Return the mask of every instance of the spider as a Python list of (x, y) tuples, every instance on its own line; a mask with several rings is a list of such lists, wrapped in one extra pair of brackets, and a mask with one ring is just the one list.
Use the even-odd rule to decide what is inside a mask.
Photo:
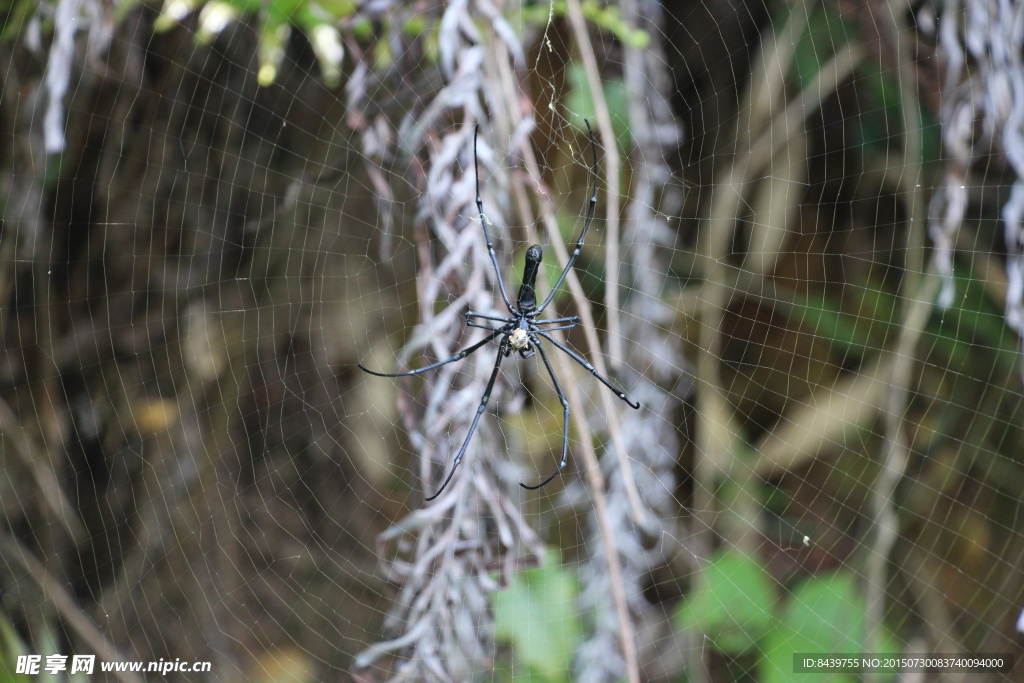
[[(568, 456), (570, 405), (541, 342), (541, 338), (563, 352), (591, 373), (620, 399), (636, 410), (641, 406), (621, 389), (604, 377), (584, 358), (551, 336), (550, 332), (575, 328), (582, 320), (577, 316), (537, 320), (557, 294), (580, 252), (596, 211), (598, 186), (598, 163), (594, 134), (589, 122), (585, 120), (589, 132), (593, 162), (591, 173), (593, 178), (592, 189), (583, 226), (570, 258), (548, 295), (538, 307), (535, 284), (543, 254), (541, 246), (533, 245), (527, 249), (522, 281), (515, 304), (509, 299), (491, 237), (481, 198), (477, 146), (479, 127), (474, 130), (474, 162), (476, 181), (476, 202), (490, 258), (495, 271), (499, 289), (510, 316), (503, 317), (468, 311), (466, 315), (467, 325), (491, 331), (484, 339), (461, 350), (450, 358), (411, 371), (399, 373), (381, 373), (369, 370), (360, 363), (359, 368), (369, 374), (382, 377), (401, 377), (417, 375), (467, 357), (495, 339), (499, 339), (499, 349), (494, 366), (469, 430), (446, 478), (437, 492), (424, 500), (433, 501), (443, 492), (460, 464), (492, 394), (502, 360), (517, 352), (524, 359), (532, 358), (539, 353), (563, 408), (563, 438), (561, 458), (556, 471), (539, 484), (532, 486), (520, 483), (524, 489), (535, 490), (545, 486), (561, 473), (566, 466)], [(501, 323), (498, 329), (486, 323)]]

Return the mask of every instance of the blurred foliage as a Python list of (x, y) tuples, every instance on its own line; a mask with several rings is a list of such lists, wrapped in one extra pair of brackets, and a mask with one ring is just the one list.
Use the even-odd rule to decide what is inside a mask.
[(256, 15), (259, 19), (259, 61), (258, 80), (261, 85), (268, 86), (276, 80), (277, 74), (292, 27), (298, 27), (305, 34), (317, 57), (325, 84), (332, 88), (340, 85), (344, 53), (338, 23), (352, 19), (357, 9), (354, 0), (276, 0), (266, 3), (255, 0), (198, 0), (166, 0), (161, 13), (154, 23), (154, 30), (158, 32), (170, 30), (199, 9), (198, 26), (195, 37), (198, 42), (211, 42), (230, 24), (244, 15)]
[[(154, 24), (154, 31), (168, 31), (198, 11), (197, 42), (210, 42), (233, 22), (245, 16), (257, 16), (259, 25), (259, 83), (265, 86), (274, 83), (291, 27), (297, 28), (307, 37), (319, 61), (323, 79), (330, 88), (340, 86), (344, 53), (340, 32), (347, 29), (359, 40), (371, 40), (375, 31), (373, 23), (357, 15), (358, 6), (355, 0), (167, 0)], [(646, 32), (632, 28), (622, 19), (616, 6), (605, 6), (593, 0), (584, 0), (581, 7), (584, 18), (630, 47), (643, 48), (651, 41)], [(0, 42), (16, 36), (38, 6), (36, 0), (0, 0)], [(402, 32), (411, 39), (425, 38), (425, 54), (433, 62), (439, 53), (438, 25), (422, 13), (414, 13), (402, 19), (391, 17), (386, 20), (400, 20)], [(521, 13), (522, 21), (535, 24), (545, 24), (552, 19), (564, 17), (569, 9), (564, 1), (526, 6)], [(374, 64), (379, 68), (390, 66), (394, 61), (389, 41), (379, 41), (373, 45)], [(122, 0), (115, 12), (119, 20), (140, 0)], [(609, 100), (616, 98), (624, 102), (624, 92), (608, 93)], [(617, 136), (626, 128), (624, 122), (617, 128)]]
[(14, 628), (4, 613), (0, 612), (0, 683), (29, 683), (31, 679), (28, 675), (16, 673), (17, 656), (29, 653)]
[(885, 345), (898, 328), (896, 320), (899, 310), (897, 297), (880, 282), (869, 280), (860, 285), (847, 287), (847, 296), (839, 297), (826, 290), (795, 292), (781, 288), (774, 293), (773, 303), (776, 309), (787, 317), (791, 325), (830, 345), (833, 362), (842, 368), (858, 364), (869, 354)]
[[(495, 640), (512, 646), (515, 662), (526, 667), (529, 673), (527, 680), (551, 683), (564, 683), (569, 681), (572, 655), (583, 633), (578, 597), (579, 589), (575, 574), (557, 565), (557, 555), (550, 555), (545, 567), (528, 569), (516, 574), (507, 589), (494, 594)], [(514, 679), (523, 680), (522, 673), (516, 670)]]
[[(855, 34), (855, 30), (850, 23), (830, 5), (817, 4), (809, 16), (806, 30), (794, 48), (791, 78), (797, 88), (806, 87), (814, 80), (822, 66), (828, 62), (842, 46), (846, 45)], [(781, 25), (783, 20), (779, 18), (772, 24)]]
[(1004, 312), (991, 298), (986, 288), (985, 281), (972, 272), (968, 264), (959, 259), (954, 269), (955, 286), (957, 294), (950, 309), (934, 313), (926, 330), (927, 339), (946, 357), (951, 368), (974, 375), (996, 366), (1000, 376), (1011, 376), (1017, 372), (1020, 357), (1019, 338), (1006, 324)]
[[(36, 635), (38, 641), (33, 649), (28, 648), (18, 635), (16, 630), (4, 614), (0, 612), (0, 683), (29, 683), (33, 680), (48, 683), (88, 683), (99, 671), (98, 659), (94, 666), (94, 671), (92, 675), (81, 672), (71, 673), (72, 659), (66, 648), (62, 647), (58, 638), (57, 626), (54, 621), (45, 620), (40, 623)], [(36, 655), (42, 657), (38, 663), (39, 673), (34, 676), (16, 672), (18, 657), (23, 655)], [(48, 656), (63, 654), (67, 658), (62, 662), (63, 670), (51, 673), (46, 669)]]
[[(881, 214), (877, 208), (896, 194), (892, 187), (871, 184), (865, 156), (897, 174), (908, 166), (898, 151), (906, 97), (897, 69), (875, 57), (862, 59), (834, 96), (842, 106), (815, 111), (799, 134), (808, 140), (804, 157), (777, 157), (764, 177), (783, 177), (772, 203), (794, 202), (794, 213), (780, 212), (771, 227), (783, 235), (762, 275), (784, 286), (755, 290), (749, 300), (781, 314), (760, 325), (716, 330), (747, 351), (737, 365), (753, 379), (729, 387), (742, 395), (737, 405), (771, 406), (769, 420), (746, 420), (744, 426), (767, 434), (798, 419), (793, 409), (840, 396), (877, 354), (892, 351), (907, 301), (896, 294), (908, 224), (903, 211)], [(1007, 327), (1001, 301), (983, 272), (959, 257), (955, 269), (957, 296), (951, 309), (933, 312), (919, 346), (914, 402), (905, 417), (914, 459), (904, 482), (913, 494), (895, 501), (905, 532), (911, 508), (954, 540), (934, 543), (934, 561), (953, 578), (937, 591), (958, 623), (974, 619), (996, 632), (1001, 607), (1018, 608), (1019, 577), (1000, 568), (1015, 562), (1012, 547), (994, 554), (981, 538), (1019, 542), (1021, 514), (1010, 503), (999, 518), (983, 506), (996, 488), (1021, 495), (1020, 337)], [(865, 599), (852, 572), (806, 559), (815, 550), (799, 548), (803, 554), (780, 572), (765, 559), (726, 549), (715, 555), (675, 615), (676, 625), (704, 633), (717, 653), (756, 659), (763, 681), (851, 681), (851, 675), (792, 674), (792, 652), (858, 652), (864, 648)], [(356, 0), (166, 0), (154, 29), (164, 32), (190, 21), (196, 43), (209, 44), (234, 22), (252, 20), (259, 34), (259, 83), (274, 84), (288, 41), (301, 33), (315, 50), (325, 84), (338, 88), (343, 82), (346, 37), (362, 43), (376, 68), (393, 67), (409, 41), (418, 41), (427, 62), (437, 60), (439, 26), (434, 13), (398, 11), (378, 20), (359, 16)], [(729, 129), (745, 76), (742, 60), (756, 31), (704, 31), (681, 24), (696, 50), (672, 49), (681, 113), (689, 116), (679, 176), (701, 188), (670, 214), (682, 241), (672, 249), (682, 259), (694, 259), (686, 227), (704, 217), (715, 190), (711, 165), (729, 163)], [(860, 542), (861, 504), (877, 470), (879, 436), (873, 416), (813, 450), (765, 486), (760, 502), (789, 530), (804, 524), (833, 535), (827, 561), (855, 567), (859, 559), (843, 548)], [(568, 681), (573, 650), (585, 634), (575, 573), (554, 563), (519, 573), (493, 600), (497, 640), (507, 645), (515, 668), (505, 677), (541, 682)], [(794, 44), (781, 101), (807, 87), (842, 46), (865, 41), (857, 24), (834, 4), (815, 4), (802, 37)], [(556, 105), (573, 125), (550, 136), (560, 144), (543, 162), (550, 169), (567, 156), (576, 170), (568, 174), (581, 200), (590, 175), (585, 119), (596, 120), (593, 95), (581, 64), (559, 54), (568, 65)], [(561, 414), (549, 393), (520, 413), (502, 418), (533, 455), (549, 454), (560, 445)], [(629, 88), (620, 75), (619, 52), (601, 70), (615, 137), (625, 151), (635, 145), (628, 126)], [(617, 7), (586, 0), (581, 6), (588, 22), (627, 45), (645, 47), (651, 36), (626, 24)], [(162, 434), (179, 420), (175, 401), (132, 398), (132, 427), (145, 435)], [(969, 217), (990, 232), (1001, 230), (996, 203), (1006, 178), (975, 176)], [(38, 4), (34, 0), (0, 0), (0, 41), (19, 35)], [(604, 267), (602, 252), (590, 243), (575, 267), (590, 300), (600, 300)], [(39, 175), (42, 188), (55, 194), (80, 171), (70, 154), (49, 156)], [(0, 683), (27, 680), (12, 673), (14, 657), (25, 649), (10, 624), (0, 615)], [(517, 17), (529, 26), (544, 27), (567, 14), (567, 3), (529, 3)], [(558, 224), (565, 242), (572, 241), (582, 226), (582, 207), (574, 196), (559, 206)], [(938, 125), (923, 107), (923, 162), (939, 159)], [(695, 315), (680, 315), (680, 345), (694, 345)], [(972, 245), (1002, 266), (1001, 256), (987, 232)], [(125, 143), (126, 157), (145, 158), (150, 141)], [(752, 28), (767, 36), (787, 20), (779, 14)], [(790, 180), (778, 164), (807, 164), (808, 174)], [(966, 581), (963, 557), (978, 559), (978, 583)], [(560, 270), (552, 253), (543, 262), (549, 286)], [(146, 348), (118, 353), (146, 360), (159, 355)], [(518, 251), (511, 279), (518, 285), (524, 251)], [(291, 253), (320, 251), (304, 243), (287, 246)], [(168, 194), (165, 187), (145, 186), (148, 198)], [(44, 311), (44, 304), (27, 297), (24, 310)], [(793, 368), (802, 360), (813, 366), (803, 378)], [(679, 466), (691, 474), (692, 456), (684, 452)], [(731, 307), (747, 292), (729, 287)], [(825, 432), (821, 422), (806, 420), (807, 431)], [(911, 611), (898, 603), (893, 625)], [(851, 268), (830, 270), (835, 255)], [(269, 401), (261, 384), (253, 405)], [(693, 267), (684, 270), (697, 283), (704, 276)], [(120, 461), (122, 454), (113, 448), (102, 457)], [(956, 504), (970, 512), (945, 513)], [(956, 588), (970, 594), (958, 604)], [(181, 98), (188, 88), (163, 94)], [(202, 226), (204, 236), (221, 228)], [(299, 283), (291, 273), (280, 282)], [(389, 32), (398, 40), (375, 39)], [(180, 136), (180, 124), (166, 127)], [(556, 300), (563, 308), (567, 289)], [(777, 375), (754, 375), (769, 368)]]
[(17, 35), (21, 30), (25, 23), (31, 16), (37, 4), (34, 0), (0, 0), (0, 43), (7, 41)]
[[(649, 45), (650, 37), (645, 31), (632, 28), (621, 18), (618, 7), (614, 5), (605, 6), (593, 0), (584, 0), (580, 3), (583, 16), (601, 29), (610, 33), (623, 43), (629, 46), (641, 49)], [(544, 2), (526, 5), (522, 11), (522, 19), (530, 24), (546, 26), (552, 19), (566, 16), (569, 9), (565, 0), (555, 0), (551, 2)]]
[[(833, 681), (837, 683), (858, 680), (853, 674), (819, 675), (793, 672), (793, 653), (859, 654), (864, 652), (866, 604), (853, 573), (846, 571), (827, 572), (803, 578), (782, 601), (777, 599), (777, 585), (761, 560), (732, 549), (725, 549), (718, 552), (704, 571), (698, 590), (686, 600), (676, 614), (677, 625), (683, 629), (697, 629), (713, 649), (734, 658), (752, 654), (757, 660), (761, 683), (788, 683), (798, 681)], [(900, 652), (900, 646), (888, 631), (884, 631), (887, 652)]]
[[(894, 139), (894, 131), (903, 131), (903, 95), (899, 79), (899, 70), (883, 68), (877, 60), (866, 59), (860, 61), (856, 68), (856, 80), (859, 96), (864, 99), (858, 116), (850, 122), (851, 142), (858, 147), (884, 151), (890, 147)], [(796, 87), (803, 88), (810, 84), (823, 66), (834, 56), (841, 47), (852, 41), (862, 41), (858, 28), (853, 24), (830, 3), (816, 5), (809, 18), (807, 30), (795, 46), (790, 78)], [(926, 108), (921, 107), (923, 161), (928, 162), (938, 160), (941, 142), (939, 128)]]
[[(827, 653), (837, 655), (857, 655), (865, 652), (866, 601), (858, 587), (855, 575), (848, 571), (836, 571), (811, 576), (801, 581), (792, 591), (781, 614), (778, 626), (764, 639), (760, 668), (760, 683), (853, 683), (861, 678), (856, 674), (836, 673), (793, 673), (793, 653)], [(883, 653), (901, 653), (901, 644), (885, 631), (886, 645)], [(895, 675), (881, 675), (880, 681), (895, 681)]]
[[(566, 69), (566, 76), (568, 89), (564, 101), (564, 107), (568, 113), (569, 120), (581, 131), (587, 131), (584, 119), (589, 120), (595, 126), (597, 116), (593, 96), (584, 66), (577, 61), (573, 61)], [(629, 129), (629, 99), (625, 85), (621, 78), (603, 80), (602, 85), (612, 123), (613, 132), (622, 150), (630, 150), (633, 142)]]
[(677, 615), (677, 624), (684, 629), (696, 628), (706, 636), (714, 649), (732, 655), (739, 655), (749, 650), (771, 630), (774, 619), (772, 609), (775, 602), (775, 583), (759, 560), (734, 549), (726, 549), (719, 552), (705, 569), (698, 590), (686, 600)]
[[(851, 312), (844, 310), (841, 301), (823, 292), (805, 294), (783, 292), (777, 295), (777, 307), (789, 317), (791, 322), (819, 338), (829, 342), (839, 358), (843, 360), (851, 358), (859, 361), (871, 348), (878, 348), (878, 334), (871, 334), (876, 329), (871, 318), (865, 318), (860, 311)], [(888, 311), (890, 316), (895, 314), (896, 308), (891, 304), (888, 308), (876, 306), (865, 306), (864, 309), (880, 312)], [(869, 291), (878, 296), (879, 291), (864, 287), (865, 299)], [(896, 303), (894, 296), (890, 304)], [(883, 323), (888, 324), (892, 320), (888, 320)]]

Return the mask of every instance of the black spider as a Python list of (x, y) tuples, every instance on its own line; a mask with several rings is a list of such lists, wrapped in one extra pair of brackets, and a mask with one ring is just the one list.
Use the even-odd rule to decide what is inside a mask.
[[(476, 178), (476, 202), (488, 249), (503, 300), (511, 315), (507, 318), (471, 312), (466, 313), (467, 325), (492, 331), (484, 339), (460, 351), (450, 358), (405, 373), (377, 373), (359, 365), (364, 372), (380, 377), (399, 377), (417, 375), (468, 356), (496, 338), (500, 338), (496, 361), (475, 416), (447, 477), (438, 492), (425, 499), (430, 501), (438, 497), (448, 484), (462, 459), (489, 400), (503, 359), (516, 352), (525, 360), (539, 353), (563, 407), (563, 444), (561, 457), (557, 471), (536, 486), (520, 485), (529, 490), (539, 489), (559, 475), (567, 464), (570, 406), (540, 340), (541, 336), (586, 369), (632, 408), (638, 409), (640, 404), (631, 400), (627, 394), (604, 377), (585, 359), (552, 337), (549, 332), (572, 329), (580, 323), (580, 317), (567, 317), (543, 320), (536, 319), (551, 302), (563, 283), (580, 252), (588, 229), (593, 219), (597, 204), (598, 166), (595, 140), (589, 121), (585, 121), (591, 138), (593, 186), (586, 217), (581, 232), (566, 266), (543, 303), (537, 305), (535, 283), (542, 257), (542, 248), (534, 244), (527, 249), (521, 286), (515, 306), (510, 300), (504, 284), (483, 208), (480, 192), (477, 146), (478, 127), (474, 133), (474, 162)], [(478, 323), (474, 319), (504, 323), (500, 328)], [(552, 324), (562, 324), (555, 327), (539, 327)]]

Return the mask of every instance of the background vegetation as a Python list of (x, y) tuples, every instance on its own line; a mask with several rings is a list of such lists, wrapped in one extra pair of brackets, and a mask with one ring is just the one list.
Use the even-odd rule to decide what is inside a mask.
[[(105, 660), (212, 660), (211, 680), (852, 681), (792, 673), (793, 652), (1022, 653), (1016, 622), (1024, 605), (1024, 435), (1020, 355), (1024, 154), (1019, 154), (1024, 94), (1018, 3), (668, 0), (400, 3), (389, 0), (167, 0), (163, 5), (129, 0), (0, 1), (0, 681), (27, 679), (13, 670), (18, 654), (95, 653)], [(589, 161), (584, 118), (598, 131), (602, 191), (595, 231), (555, 308), (585, 321), (567, 340), (645, 404), (641, 413), (624, 412), (579, 368), (557, 365), (573, 406), (572, 468), (539, 495), (522, 495), (516, 483), (549, 471), (561, 445), (561, 408), (545, 378), (526, 362), (502, 376), (496, 408), (444, 497), (425, 505), (467, 427), (493, 363), (493, 349), (412, 382), (367, 379), (355, 363), (386, 369), (447, 357), (474, 339), (459, 315), (494, 306), (494, 279), (474, 208), (473, 131), (480, 125), (481, 184), (507, 279), (516, 282), (526, 243), (545, 243), (550, 284), (584, 213)]]

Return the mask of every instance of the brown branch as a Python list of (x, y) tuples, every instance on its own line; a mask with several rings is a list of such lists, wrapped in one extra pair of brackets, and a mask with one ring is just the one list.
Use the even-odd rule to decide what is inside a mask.
[[(602, 404), (608, 424), (608, 429), (623, 477), (623, 482), (629, 504), (630, 517), (638, 526), (645, 527), (647, 521), (620, 429), (619, 417), (620, 403), (607, 392), (601, 391)], [(564, 267), (568, 260), (568, 252), (562, 240), (554, 212), (550, 205), (550, 199), (544, 191), (539, 167), (532, 147), (525, 143), (521, 149), (526, 170), (535, 194), (541, 199), (540, 206), (545, 228), (560, 265)], [(571, 270), (565, 280), (582, 323), (581, 327), (585, 337), (591, 362), (602, 375), (610, 376), (597, 334), (591, 305), (584, 293), (576, 272)], [(522, 200), (526, 194), (520, 181), (514, 179), (513, 183), (524, 224), (531, 226), (535, 223), (527, 201)], [(504, 60), (499, 60), (499, 71), (503, 86), (509, 95), (518, 92), (511, 70)], [(511, 125), (518, 125), (523, 121), (520, 113), (514, 109), (515, 120)], [(585, 432), (581, 432), (581, 439), (587, 440), (590, 428)]]
[[(620, 627), (620, 640), (630, 683), (637, 683), (640, 679), (633, 632), (614, 535), (610, 524), (605, 493), (605, 484), (593, 443), (593, 435), (582, 411), (573, 412), (573, 421), (579, 434), (588, 483), (590, 487), (612, 585), (612, 597)], [(561, 239), (550, 197), (543, 192), (540, 169), (532, 147), (528, 141), (520, 147), (527, 174), (538, 198), (540, 209), (551, 243), (563, 268), (568, 259), (568, 253)], [(618, 455), (634, 521), (645, 519), (618, 426), (617, 415), (618, 406), (613, 404), (608, 392), (601, 391), (610, 433)], [(595, 367), (605, 375), (590, 305), (583, 292), (575, 271), (570, 271), (566, 279), (584, 329)], [(512, 185), (530, 240), (536, 240), (533, 217), (522, 180), (514, 175)], [(510, 96), (517, 92), (511, 69), (506, 60), (498, 59), (498, 69), (502, 86)], [(563, 384), (571, 405), (583, 406), (577, 382), (568, 381)], [(563, 354), (555, 354), (554, 360), (562, 376), (572, 376), (575, 371)], [(507, 128), (522, 122), (517, 109), (512, 111), (515, 121), (509, 121)], [(560, 333), (553, 333), (557, 338), (562, 339)]]
[(620, 368), (622, 361), (622, 353), (619, 308), (619, 223), (620, 201), (620, 174), (621, 162), (601, 79), (595, 55), (579, 0), (567, 0), (568, 13), (593, 99), (598, 126), (604, 146), (606, 172), (606, 215), (605, 302), (608, 321), (609, 361), (612, 368)]
[[(931, 313), (940, 283), (935, 259), (931, 262), (927, 273), (922, 274), (925, 247), (926, 209), (923, 190), (920, 183), (922, 146), (921, 133), (922, 125), (914, 60), (914, 43), (908, 26), (894, 17), (905, 9), (903, 2), (896, 2), (887, 16), (898, 40), (904, 136), (903, 173), (900, 184), (909, 215), (906, 261), (904, 265), (903, 291), (913, 296), (904, 312), (904, 322), (896, 349), (884, 413), (885, 430), (883, 460), (869, 499), (876, 529), (866, 568), (866, 588), (868, 605), (866, 642), (869, 651), (881, 651), (889, 556), (899, 535), (898, 519), (892, 498), (908, 464), (910, 452), (902, 427), (908, 404), (918, 342)], [(867, 680), (881, 680), (874, 673)]]
[[(605, 482), (593, 444), (592, 433), (583, 412), (578, 409), (571, 414), (580, 436), (587, 479), (595, 507), (595, 514), (603, 542), (615, 607), (620, 627), (620, 638), (629, 683), (639, 683), (640, 679), (632, 622), (629, 613), (615, 537), (610, 523), (605, 493)], [(583, 400), (576, 381), (564, 382), (564, 389), (571, 405), (582, 406)], [(565, 355), (560, 353), (554, 359), (562, 377), (578, 374)], [(552, 213), (550, 207), (544, 206), (543, 213)], [(553, 331), (552, 335), (561, 340), (561, 333)], [(606, 415), (610, 418), (615, 414), (614, 409)], [(601, 391), (602, 396), (607, 398), (608, 392)], [(635, 483), (630, 476), (629, 480), (635, 489)], [(624, 453), (623, 449), (617, 448), (618, 453)], [(627, 465), (623, 478), (629, 470)]]

